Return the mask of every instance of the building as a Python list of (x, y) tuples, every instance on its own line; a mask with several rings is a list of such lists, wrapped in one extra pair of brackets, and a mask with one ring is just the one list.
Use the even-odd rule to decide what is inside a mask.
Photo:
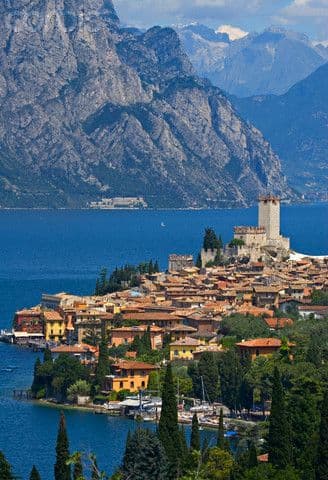
[(89, 363), (95, 361), (95, 354), (98, 348), (87, 345), (61, 345), (51, 349), (51, 351), (53, 358), (57, 358), (61, 354), (66, 354), (75, 358), (79, 359), (81, 363)]
[(42, 312), (40, 308), (37, 307), (29, 309), (25, 309), (15, 312), (13, 327), (16, 332), (25, 332), (30, 334), (34, 333), (35, 334), (43, 334), (44, 329), (43, 324)]
[(234, 230), (234, 239), (225, 249), (225, 256), (231, 256), (248, 257), (251, 262), (257, 262), (268, 256), (273, 256), (280, 259), (289, 255), (290, 243), (289, 239), (282, 236), (280, 232), (280, 198), (271, 195), (259, 197), (258, 212), (258, 226), (237, 226)]
[[(277, 338), (258, 338), (256, 339), (248, 340), (237, 343), (236, 345), (241, 352), (247, 352), (252, 360), (253, 360), (259, 356), (269, 356), (277, 352), (281, 349), (282, 345), (281, 339)], [(296, 345), (292, 343), (288, 343), (288, 347), (292, 347)]]
[(116, 197), (112, 198), (102, 198), (101, 201), (94, 201), (89, 204), (90, 208), (99, 209), (132, 209), (147, 208), (148, 206), (146, 202), (143, 197)]
[(183, 255), (171, 254), (170, 256), (169, 254), (168, 271), (171, 272), (179, 272), (185, 269), (192, 268), (194, 267), (194, 263), (193, 256), (191, 255)]
[(162, 348), (163, 341), (164, 331), (163, 329), (154, 325), (151, 326), (142, 325), (136, 326), (115, 328), (111, 329), (109, 334), (110, 340), (110, 344), (116, 347), (122, 345), (126, 345), (132, 343), (136, 337), (141, 338), (146, 332), (149, 327), (149, 330), (152, 349), (158, 349)]
[(189, 337), (185, 337), (170, 343), (170, 361), (177, 360), (193, 360), (193, 354), (196, 350), (201, 344), (200, 340)]
[(147, 389), (150, 373), (158, 368), (154, 365), (147, 363), (129, 360), (122, 360), (110, 366), (113, 374), (106, 376), (106, 383), (105, 390), (118, 392), (122, 390), (128, 390), (132, 392), (138, 392), (136, 391)]
[(66, 337), (66, 323), (60, 313), (54, 310), (44, 310), (42, 314), (44, 325), (44, 333), (46, 341), (53, 341), (58, 342), (64, 340)]
[(288, 238), (281, 236), (280, 229), (280, 199), (272, 195), (268, 195), (266, 196), (262, 196), (259, 198), (258, 221), (258, 226), (264, 228), (266, 232), (267, 240), (268, 245), (289, 250), (290, 248), (290, 243)]

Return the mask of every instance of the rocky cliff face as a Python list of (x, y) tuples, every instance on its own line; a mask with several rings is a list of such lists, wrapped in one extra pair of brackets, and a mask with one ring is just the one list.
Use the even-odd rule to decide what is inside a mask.
[(285, 196), (291, 195), (280, 170), (280, 161), (257, 130), (240, 119), (225, 96), (217, 89), (197, 77), (173, 30), (156, 27), (142, 34), (121, 28), (111, 0), (11, 0), (0, 5), (0, 206), (85, 206), (89, 200), (118, 195), (143, 195), (152, 206), (209, 206), (244, 205), (254, 200), (259, 193), (269, 191)]
[(189, 25), (182, 27), (177, 27), (178, 34), (198, 74), (211, 80), (213, 84), (232, 94), (241, 97), (268, 94), (283, 94), (293, 85), (309, 75), (328, 60), (328, 51), (321, 45), (314, 45), (306, 35), (279, 28), (271, 27), (260, 33), (251, 33), (241, 39), (230, 41), (221, 34), (216, 34), (214, 30), (208, 29), (201, 25)]

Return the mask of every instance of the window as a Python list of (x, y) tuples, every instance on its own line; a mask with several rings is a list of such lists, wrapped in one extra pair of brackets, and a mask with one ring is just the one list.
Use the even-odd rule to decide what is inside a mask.
[(142, 381), (141, 383), (141, 387), (144, 388), (145, 386), (145, 381)]
[(120, 381), (120, 388), (123, 389), (124, 385), (123, 381)]
[(178, 356), (179, 354), (178, 350), (175, 350), (174, 352), (174, 356)]
[(130, 388), (134, 388), (134, 383), (132, 380), (130, 383)]
[(260, 352), (259, 354), (259, 349), (256, 349), (256, 356), (259, 356)]
[(186, 352), (186, 350), (184, 348), (183, 351), (184, 355)]

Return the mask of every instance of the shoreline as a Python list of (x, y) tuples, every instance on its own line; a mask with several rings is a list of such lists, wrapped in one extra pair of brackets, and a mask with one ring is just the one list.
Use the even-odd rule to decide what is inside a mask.
[[(205, 211), (228, 210), (241, 210), (255, 207), (257, 203), (256, 202), (246, 205), (230, 205), (219, 207), (170, 207), (172, 208), (164, 207), (132, 208), (101, 208), (79, 207), (0, 207), (0, 212), (11, 211), (87, 211), (99, 212), (128, 211), (138, 212), (155, 211)], [(294, 202), (290, 201), (281, 201), (282, 206), (296, 206), (323, 205), (328, 204), (328, 200), (310, 201), (298, 201)]]

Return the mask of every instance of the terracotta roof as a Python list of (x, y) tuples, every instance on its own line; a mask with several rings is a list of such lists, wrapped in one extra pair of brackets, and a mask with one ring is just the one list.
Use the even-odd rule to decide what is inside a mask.
[(157, 366), (150, 364), (142, 362), (126, 360), (123, 360), (111, 365), (115, 368), (130, 370), (136, 369), (147, 370), (153, 370), (158, 368)]
[(85, 345), (60, 345), (60, 346), (52, 348), (51, 351), (53, 353), (70, 353), (74, 354), (81, 353), (85, 353), (92, 350), (87, 346)]
[(294, 323), (292, 319), (290, 318), (277, 318), (273, 317), (275, 318), (265, 318), (265, 321), (269, 328), (275, 328), (273, 329), (279, 328), (283, 328), (287, 326), (291, 325)]
[[(247, 340), (237, 343), (236, 344), (236, 345), (242, 348), (255, 348), (259, 347), (266, 348), (264, 347), (276, 348), (280, 348), (282, 344), (282, 343), (281, 339), (277, 338), (259, 338), (255, 339)], [(294, 346), (296, 344), (289, 343), (288, 345), (290, 346)]]
[(46, 321), (63, 321), (63, 319), (59, 313), (57, 311), (53, 310), (47, 310), (43, 312), (43, 315)]
[(268, 462), (268, 455), (269, 457), (268, 453), (260, 455), (257, 458), (259, 462)]
[(170, 346), (198, 346), (200, 345), (200, 341), (196, 339), (190, 337), (186, 337), (183, 339), (177, 340), (171, 343), (170, 342)]

